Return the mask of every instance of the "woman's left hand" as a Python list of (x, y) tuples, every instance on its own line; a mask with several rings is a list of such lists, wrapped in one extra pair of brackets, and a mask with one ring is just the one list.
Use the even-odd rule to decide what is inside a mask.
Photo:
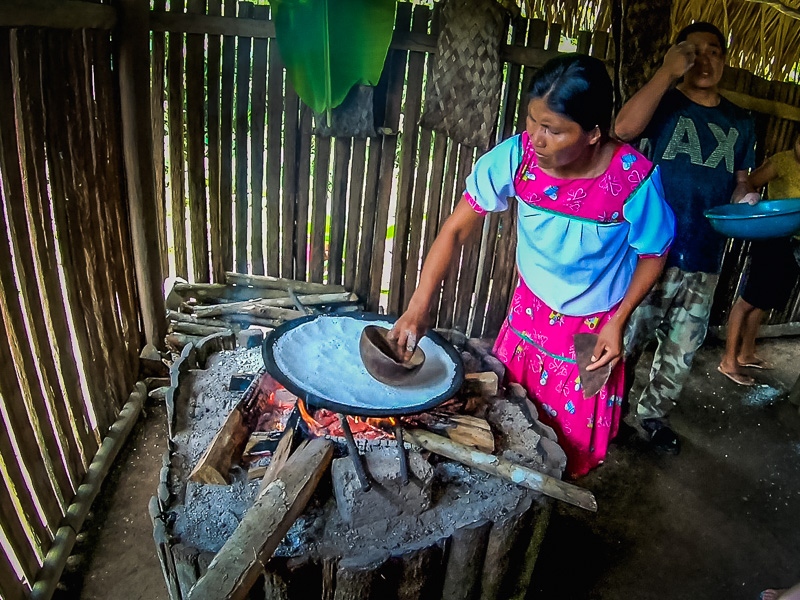
[(586, 368), (587, 371), (592, 371), (610, 363), (612, 369), (621, 358), (623, 354), (623, 325), (613, 318), (602, 328), (598, 336), (598, 340), (594, 349), (592, 357), (593, 363)]

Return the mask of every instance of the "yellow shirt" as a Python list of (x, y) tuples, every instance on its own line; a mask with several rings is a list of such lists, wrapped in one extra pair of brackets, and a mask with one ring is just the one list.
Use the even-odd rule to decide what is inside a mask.
[(790, 150), (778, 153), (769, 158), (769, 162), (773, 165), (778, 175), (778, 177), (770, 181), (768, 185), (767, 196), (770, 200), (775, 199), (796, 198), (800, 197), (800, 166), (795, 157), (794, 150)]

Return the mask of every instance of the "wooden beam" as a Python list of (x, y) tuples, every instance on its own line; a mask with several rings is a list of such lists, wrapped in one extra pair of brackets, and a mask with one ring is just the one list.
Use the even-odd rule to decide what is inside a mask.
[(121, 0), (120, 5), (120, 22), (125, 24), (118, 31), (120, 65), (119, 70), (121, 112), (125, 173), (138, 293), (146, 342), (162, 348), (166, 322), (162, 283), (161, 258), (158, 253), (159, 249), (155, 176), (153, 161), (154, 146), (152, 138), (149, 61), (141, 59), (149, 55), (148, 1), (144, 0)]
[(316, 487), (332, 458), (333, 446), (330, 441), (318, 438), (313, 440), (292, 455), (276, 479), (259, 496), (253, 505), (247, 512), (237, 528), (212, 561), (205, 575), (200, 578), (189, 594), (189, 600), (236, 600), (246, 598), (250, 589), (263, 572), (264, 567), (291, 526), (303, 512)]
[(12, 0), (0, 3), (0, 27), (39, 27), (65, 29), (91, 29), (110, 30), (116, 26), (118, 19), (118, 11), (114, 6), (70, 0), (38, 0), (24, 1)]
[(276, 36), (274, 23), (269, 20), (259, 20), (241, 17), (217, 16), (211, 16), (199, 14), (180, 14), (152, 11), (150, 15), (150, 26), (153, 31), (160, 32), (181, 32), (197, 34), (220, 35), (256, 38), (272, 38)]
[(765, 114), (784, 119), (800, 122), (800, 107), (794, 106), (786, 103), (764, 98), (760, 98), (736, 91), (724, 89), (720, 89), (720, 94), (735, 104), (745, 109)]

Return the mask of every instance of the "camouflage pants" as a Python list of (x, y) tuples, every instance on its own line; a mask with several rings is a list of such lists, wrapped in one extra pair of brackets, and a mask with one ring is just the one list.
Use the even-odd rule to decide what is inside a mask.
[(666, 270), (648, 295), (632, 315), (625, 334), (626, 380), (626, 394), (630, 390), (636, 365), (646, 345), (655, 336), (657, 343), (649, 379), (638, 401), (630, 403), (638, 419), (664, 417), (674, 405), (690, 370), (695, 353), (701, 346), (706, 336), (713, 298), (719, 275), (700, 272), (685, 272), (674, 266)]

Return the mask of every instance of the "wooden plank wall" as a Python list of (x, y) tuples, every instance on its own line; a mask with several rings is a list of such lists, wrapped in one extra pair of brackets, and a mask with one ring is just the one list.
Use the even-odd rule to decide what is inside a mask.
[(98, 444), (118, 415), (137, 374), (141, 327), (134, 288), (132, 252), (122, 185), (118, 106), (110, 34), (87, 30), (66, 31), (0, 28), (0, 372), (0, 463), (0, 526), (4, 545), (0, 567), (0, 597), (9, 598), (26, 597), (59, 526), (98, 449)]
[[(721, 325), (727, 323), (727, 317), (745, 277), (748, 264), (750, 244), (739, 240), (728, 240), (711, 318), (712, 325)], [(783, 82), (769, 81), (741, 69), (727, 68), (721, 85), (726, 89), (747, 94), (757, 98), (767, 98), (793, 106), (800, 106), (800, 86)], [(756, 151), (756, 165), (760, 165), (766, 158), (782, 151), (791, 149), (794, 141), (800, 133), (800, 121), (754, 112), (757, 142)], [(788, 303), (783, 309), (771, 310), (765, 319), (765, 323), (773, 324), (800, 321), (800, 277), (795, 282), (792, 294)]]
[[(420, 40), (435, 40), (438, 17), (427, 7), (398, 3), (395, 38), (413, 40), (390, 48), (382, 77), (375, 90), (383, 135), (367, 139), (331, 138), (315, 134), (311, 110), (300, 101), (285, 73), (273, 31), (242, 27), (242, 20), (263, 21), (269, 18), (266, 7), (225, 0), (224, 15), (238, 17), (239, 36), (206, 35), (207, 59), (205, 70), (199, 62), (203, 37), (195, 26), (190, 33), (154, 31), (155, 65), (165, 60), (165, 75), (153, 75), (154, 108), (154, 137), (169, 135), (164, 160), (156, 161), (157, 181), (167, 181), (164, 205), (172, 208), (164, 234), (172, 256), (172, 273), (196, 281), (221, 280), (226, 270), (346, 285), (365, 299), (369, 308), (397, 314), (406, 307), (417, 283), (420, 265), (438, 231), (459, 200), (478, 152), (417, 125), (424, 105), (426, 75), (431, 72), (434, 47)], [(514, 218), (512, 213), (493, 217), (485, 236), (477, 236), (454, 264), (434, 313), (438, 327), (456, 327), (478, 336), (497, 333), (514, 281)], [(520, 125), (519, 90), (528, 83), (535, 69), (510, 63), (498, 120), (502, 139), (514, 134)], [(544, 22), (521, 19), (509, 26), (513, 46), (508, 51), (557, 50), (561, 27), (546, 28)], [(606, 37), (592, 45), (590, 34), (584, 33), (582, 51), (605, 55)], [(198, 114), (200, 85), (205, 76), (207, 116), (204, 129)], [(203, 12), (202, 4), (189, 0), (188, 8), (172, 2), (172, 12)], [(210, 2), (207, 14), (220, 15), (219, 2)], [(476, 276), (482, 255), (486, 257), (480, 281)], [(207, 168), (198, 157), (203, 142)], [(198, 251), (209, 255), (201, 261), (194, 256)], [(488, 246), (481, 254), (481, 237)]]

